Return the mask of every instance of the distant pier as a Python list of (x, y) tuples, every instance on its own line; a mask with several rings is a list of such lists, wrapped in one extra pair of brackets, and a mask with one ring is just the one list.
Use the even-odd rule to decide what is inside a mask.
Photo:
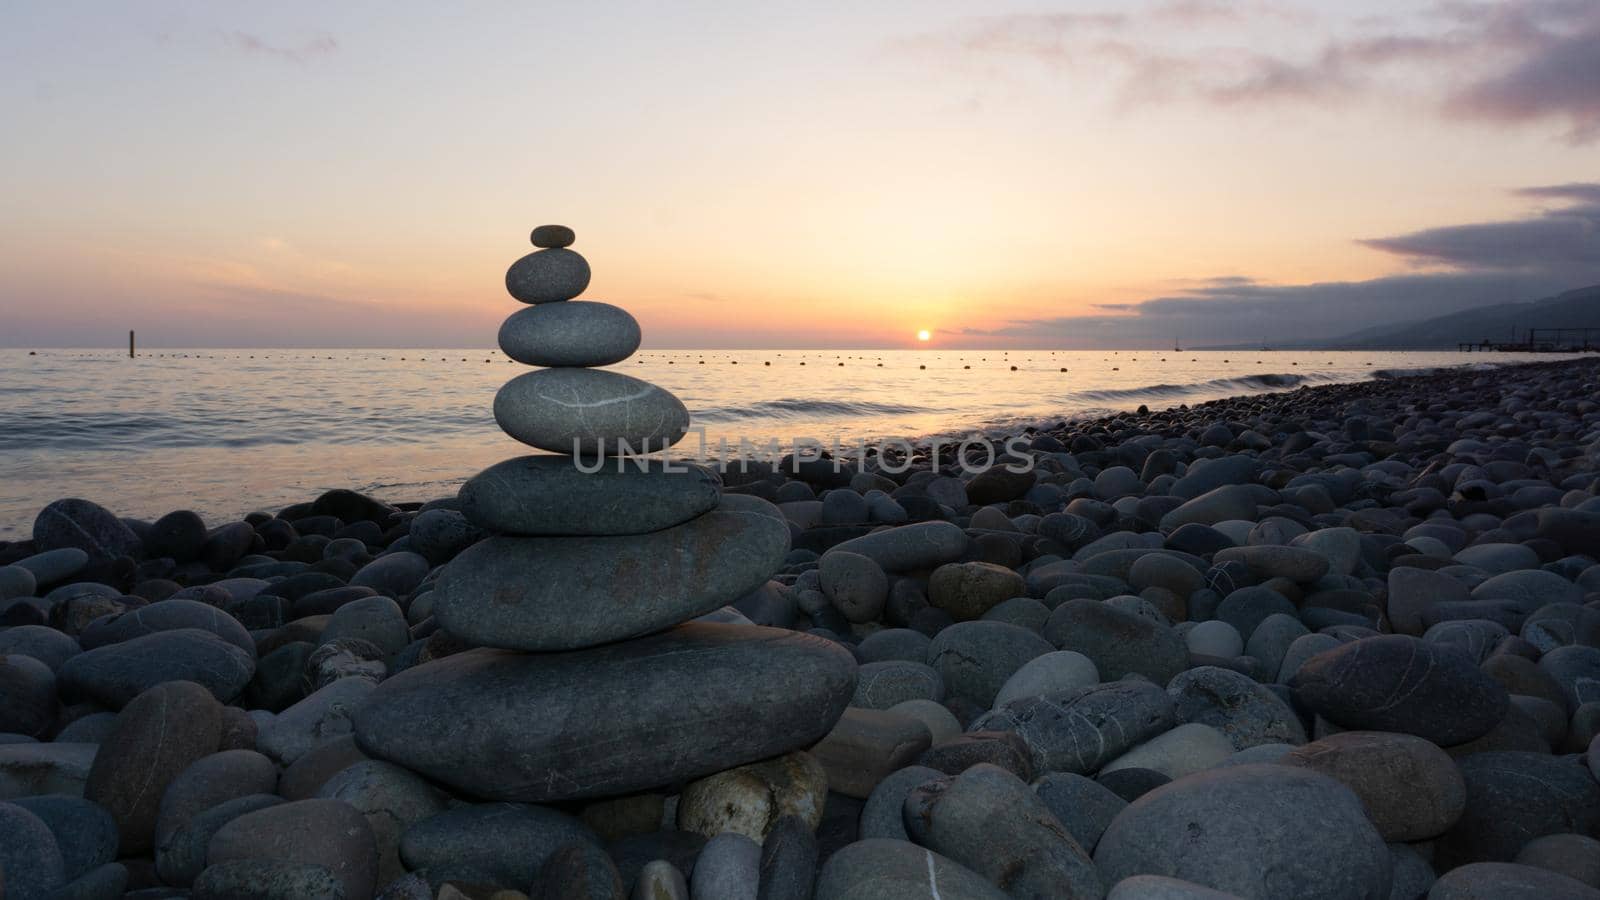
[(1458, 342), (1458, 350), (1462, 352), (1510, 352), (1545, 353), (1600, 352), (1600, 326), (1594, 327), (1555, 328), (1531, 328), (1526, 331), (1524, 339), (1505, 342), (1494, 342), (1486, 338), (1479, 342)]

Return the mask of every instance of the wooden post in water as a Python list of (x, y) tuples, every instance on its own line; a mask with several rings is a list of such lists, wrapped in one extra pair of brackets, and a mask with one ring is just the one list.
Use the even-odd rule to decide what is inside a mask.
[(135, 332), (130, 329), (129, 336), (129, 355), (130, 359), (135, 358)]

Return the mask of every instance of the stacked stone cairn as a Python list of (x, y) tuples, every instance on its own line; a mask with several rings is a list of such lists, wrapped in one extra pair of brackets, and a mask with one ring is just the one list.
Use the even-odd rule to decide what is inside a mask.
[[(529, 305), (506, 319), (499, 344), (512, 359), (539, 368), (513, 378), (496, 394), (494, 415), (506, 434), (548, 453), (507, 459), (472, 478), (460, 489), (460, 507), (469, 522), (491, 535), (458, 555), (438, 575), (432, 610), (440, 628), (474, 648), (416, 666), (384, 681), (354, 715), (355, 737), (363, 750), (478, 799), (531, 804), (610, 798), (669, 788), (762, 760), (822, 779), (821, 765), (799, 751), (827, 735), (854, 694), (857, 666), (847, 649), (822, 638), (788, 630), (698, 619), (761, 587), (785, 564), (791, 529), (776, 507), (760, 498), (721, 493), (719, 476), (701, 465), (624, 456), (630, 451), (663, 451), (685, 436), (690, 417), (679, 399), (655, 385), (601, 368), (632, 356), (641, 339), (633, 316), (612, 304), (574, 300), (590, 282), (588, 262), (570, 248), (572, 230), (544, 225), (531, 235), (537, 250), (512, 264), (505, 281), (512, 296)], [(522, 814), (562, 815), (539, 807), (519, 807)]]
[(507, 277), (513, 295), (531, 305), (508, 320), (500, 344), (533, 370), (504, 386), (495, 411), (508, 433), (546, 452), (493, 465), (454, 497), (391, 505), (346, 489), (225, 524), (179, 509), (148, 523), (71, 496), (45, 506), (27, 539), (0, 538), (0, 897), (21, 898), (452, 900), (941, 900), (1198, 898), (1600, 900), (1600, 360), (1587, 359), (1331, 385), (1072, 423), (988, 443), (1002, 464), (970, 467), (928, 445), (904, 467), (818, 457), (704, 468), (625, 460), (621, 442), (662, 451), (683, 435), (688, 414), (668, 392), (603, 369), (635, 352), (639, 328), (625, 311), (579, 300), (589, 275), (567, 229), (544, 227)]

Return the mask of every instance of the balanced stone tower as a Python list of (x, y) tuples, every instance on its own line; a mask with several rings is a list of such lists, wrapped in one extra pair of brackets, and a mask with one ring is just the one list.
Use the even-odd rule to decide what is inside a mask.
[(548, 453), (504, 460), (471, 478), (460, 491), (461, 513), (491, 535), (457, 556), (439, 574), (433, 602), (437, 626), (474, 648), (417, 666), (384, 681), (354, 715), (356, 738), (363, 749), (481, 799), (538, 802), (604, 797), (672, 785), (812, 745), (830, 731), (854, 692), (857, 668), (849, 652), (826, 640), (780, 629), (693, 621), (761, 586), (782, 564), (789, 549), (790, 529), (775, 506), (754, 497), (721, 494), (719, 477), (701, 465), (622, 457), (630, 452), (663, 451), (685, 436), (689, 414), (677, 397), (653, 384), (600, 368), (631, 357), (641, 341), (638, 323), (627, 311), (604, 303), (574, 300), (590, 282), (589, 265), (569, 247), (575, 235), (563, 226), (540, 226), (531, 235), (537, 250), (513, 263), (505, 278), (508, 291), (528, 306), (507, 318), (499, 333), (500, 347), (514, 360), (537, 368), (505, 383), (494, 400), (496, 422), (511, 437)]

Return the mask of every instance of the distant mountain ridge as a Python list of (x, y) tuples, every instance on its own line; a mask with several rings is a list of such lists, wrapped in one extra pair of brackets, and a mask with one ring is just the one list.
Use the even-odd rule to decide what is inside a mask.
[(1524, 340), (1528, 328), (1600, 328), (1600, 285), (1593, 285), (1535, 301), (1494, 304), (1437, 317), (1395, 325), (1387, 325), (1360, 330), (1329, 341), (1307, 342), (1298, 345), (1337, 349), (1428, 349), (1453, 348), (1462, 343), (1497, 342), (1518, 342)]

